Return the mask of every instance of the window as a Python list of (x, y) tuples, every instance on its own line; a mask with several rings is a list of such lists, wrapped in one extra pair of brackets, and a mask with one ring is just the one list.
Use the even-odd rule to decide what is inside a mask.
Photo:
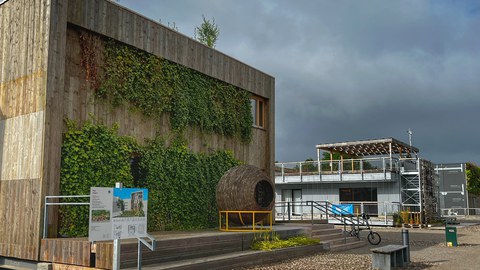
[[(358, 214), (363, 212), (368, 214), (372, 216), (378, 216), (378, 204), (376, 203), (378, 199), (377, 194), (377, 188), (339, 188), (340, 202), (345, 202), (349, 203), (356, 202), (364, 202), (363, 204), (355, 203), (354, 206), (354, 213)], [(368, 203), (372, 201), (374, 203)]]
[(354, 202), (355, 201), (377, 201), (377, 188), (341, 188), (339, 189), (340, 201)]
[(262, 98), (258, 97), (252, 97), (250, 101), (251, 101), (252, 114), (253, 122), (253, 126), (263, 128), (265, 127), (265, 102)]

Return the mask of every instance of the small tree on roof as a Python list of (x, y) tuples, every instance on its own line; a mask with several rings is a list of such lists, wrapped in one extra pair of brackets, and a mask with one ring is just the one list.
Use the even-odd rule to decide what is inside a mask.
[(214, 48), (217, 40), (220, 33), (218, 27), (215, 23), (215, 19), (213, 18), (212, 17), (212, 21), (206, 19), (204, 15), (202, 15), (203, 19), (203, 23), (199, 26), (195, 28), (195, 39), (196, 39), (203, 44), (209, 47)]

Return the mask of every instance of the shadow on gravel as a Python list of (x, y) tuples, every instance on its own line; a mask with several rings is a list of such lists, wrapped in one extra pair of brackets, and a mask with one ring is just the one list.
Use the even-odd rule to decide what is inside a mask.
[[(445, 234), (443, 231), (421, 230), (413, 229), (409, 229), (410, 247), (411, 251), (419, 251), (432, 246), (436, 246), (445, 243)], [(402, 244), (402, 238), (401, 229), (391, 231), (393, 230), (376, 230), (380, 235), (382, 239), (380, 245), (376, 246), (371, 245), (367, 242), (366, 237), (366, 233), (361, 234), (361, 239), (366, 242), (368, 245), (357, 249), (348, 250), (341, 253), (365, 255), (370, 255), (371, 253), (370, 249), (384, 246), (394, 244)]]
[(412, 262), (406, 267), (401, 269), (408, 270), (414, 270), (427, 269), (440, 264), (444, 262), (446, 262), (446, 260), (440, 260), (442, 261), (424, 262)]
[(464, 247), (473, 247), (480, 246), (480, 244), (465, 244), (461, 243), (457, 246)]

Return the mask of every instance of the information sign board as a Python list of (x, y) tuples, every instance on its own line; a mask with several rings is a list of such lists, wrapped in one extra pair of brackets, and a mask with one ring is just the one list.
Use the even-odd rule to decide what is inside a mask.
[(146, 235), (147, 231), (147, 218), (148, 190), (140, 188), (116, 188), (92, 187), (90, 193), (89, 235), (89, 241), (102, 241), (116, 239), (124, 239), (142, 237)]
[(332, 204), (332, 211), (334, 214), (341, 215), (353, 215), (353, 205), (351, 204)]

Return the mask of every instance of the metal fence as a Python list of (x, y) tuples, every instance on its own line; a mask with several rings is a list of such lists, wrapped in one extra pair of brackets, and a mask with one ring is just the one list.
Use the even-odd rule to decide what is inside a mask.
[(442, 217), (446, 217), (463, 216), (479, 216), (480, 219), (480, 208), (444, 208), (439, 210)]

